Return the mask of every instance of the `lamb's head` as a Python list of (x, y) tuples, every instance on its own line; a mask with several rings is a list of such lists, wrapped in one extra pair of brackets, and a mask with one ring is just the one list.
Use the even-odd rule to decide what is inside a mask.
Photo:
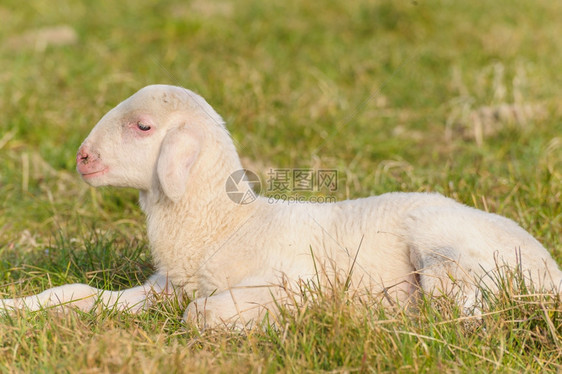
[(152, 85), (142, 89), (107, 113), (96, 125), (80, 147), (77, 154), (77, 170), (85, 181), (92, 186), (104, 186), (131, 187), (144, 191), (159, 188), (172, 200), (177, 201), (184, 195), (189, 173), (199, 157), (203, 144), (219, 132), (226, 133), (222, 119), (203, 98), (188, 90), (180, 87), (160, 85)]

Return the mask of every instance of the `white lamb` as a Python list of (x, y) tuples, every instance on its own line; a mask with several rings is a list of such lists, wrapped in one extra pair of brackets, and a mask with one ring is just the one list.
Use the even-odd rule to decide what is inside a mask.
[(184, 88), (154, 84), (142, 89), (110, 111), (100, 120), (78, 150), (77, 169), (85, 181), (92, 186), (106, 185), (137, 188), (140, 192), (140, 206), (146, 214), (149, 242), (158, 271), (144, 285), (122, 291), (103, 291), (84, 284), (63, 285), (33, 296), (2, 300), (5, 309), (59, 307), (65, 303), (86, 312), (97, 305), (136, 312), (150, 306), (155, 292), (170, 296), (172, 288), (196, 299), (187, 306), (183, 319), (206, 326), (234, 325), (240, 326), (257, 322), (269, 311), (274, 315), (276, 302), (281, 302), (286, 295), (284, 287), (293, 285), (300, 281), (329, 282), (331, 277), (350, 275), (352, 290), (379, 295), (388, 303), (405, 304), (422, 290), (431, 294), (461, 291), (457, 301), (468, 309), (476, 307), (479, 299), (477, 284), (494, 289), (498, 267), (520, 268), (524, 276), (535, 285), (559, 292), (562, 281), (562, 272), (544, 247), (512, 220), (465, 206), (438, 194), (414, 193), (390, 193), (374, 197), (328, 204), (297, 204), (271, 203), (262, 197), (249, 204), (235, 204), (225, 192), (225, 182), (232, 173), (242, 168), (237, 152), (221, 118), (203, 98)]

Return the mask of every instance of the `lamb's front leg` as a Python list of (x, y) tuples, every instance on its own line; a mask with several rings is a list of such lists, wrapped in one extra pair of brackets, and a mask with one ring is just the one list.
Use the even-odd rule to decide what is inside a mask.
[(263, 321), (267, 314), (274, 318), (277, 313), (277, 306), (286, 302), (287, 294), (282, 286), (263, 279), (252, 278), (223, 291), (208, 297), (201, 297), (191, 302), (184, 314), (184, 320), (188, 323), (204, 328), (225, 327), (240, 329), (250, 328)]
[(0, 310), (8, 311), (18, 309), (25, 309), (31, 311), (50, 308), (56, 308), (69, 307), (85, 311), (89, 311), (95, 306), (111, 309), (126, 310), (134, 313), (147, 308), (152, 304), (153, 299), (153, 295), (160, 294), (167, 297), (174, 294), (174, 291), (166, 276), (156, 272), (145, 284), (130, 289), (119, 291), (110, 291), (102, 290), (83, 284), (70, 284), (52, 288), (36, 295), (26, 297), (11, 299), (0, 299)]

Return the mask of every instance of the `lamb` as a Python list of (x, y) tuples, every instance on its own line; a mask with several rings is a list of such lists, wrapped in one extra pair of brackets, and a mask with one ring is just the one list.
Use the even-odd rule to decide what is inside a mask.
[[(205, 327), (232, 326), (238, 327), (256, 324), (268, 313), (275, 315), (277, 305), (287, 300), (287, 288), (300, 282), (330, 283), (331, 277), (348, 276), (355, 292), (381, 296), (383, 302), (404, 305), (416, 298), (420, 291), (430, 294), (450, 293), (459, 290), (457, 301), (468, 311), (475, 311), (479, 301), (478, 286), (495, 287), (494, 276), (502, 264), (512, 269), (520, 268), (526, 279), (536, 285), (558, 293), (562, 284), (562, 272), (547, 250), (525, 230), (509, 219), (468, 207), (438, 194), (422, 193), (391, 193), (355, 200), (321, 204), (272, 202), (260, 196), (250, 204), (237, 204), (226, 195), (225, 182), (231, 174), (242, 169), (238, 154), (221, 118), (203, 98), (183, 87), (152, 85), (142, 89), (110, 111), (100, 120), (80, 147), (77, 154), (77, 169), (84, 181), (92, 186), (132, 187), (138, 189), (141, 209), (146, 213), (148, 237), (157, 272), (144, 285), (121, 291), (103, 291), (84, 284), (74, 284), (53, 288), (33, 296), (2, 300), (4, 310), (73, 307), (87, 312), (96, 306), (137, 312), (148, 308), (157, 295), (194, 297), (184, 314), (185, 321)], [(250, 182), (242, 179), (239, 188), (250, 189)]]

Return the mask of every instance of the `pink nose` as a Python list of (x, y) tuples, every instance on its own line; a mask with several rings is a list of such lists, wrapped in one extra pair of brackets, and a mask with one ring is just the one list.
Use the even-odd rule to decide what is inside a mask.
[(84, 164), (88, 163), (89, 155), (86, 149), (81, 147), (78, 151), (76, 158), (76, 162), (78, 166), (79, 165), (82, 163)]
[(90, 174), (99, 171), (101, 165), (99, 165), (99, 157), (96, 153), (92, 153), (86, 146), (82, 146), (78, 151), (76, 158), (77, 167), (77, 171), (82, 174)]

